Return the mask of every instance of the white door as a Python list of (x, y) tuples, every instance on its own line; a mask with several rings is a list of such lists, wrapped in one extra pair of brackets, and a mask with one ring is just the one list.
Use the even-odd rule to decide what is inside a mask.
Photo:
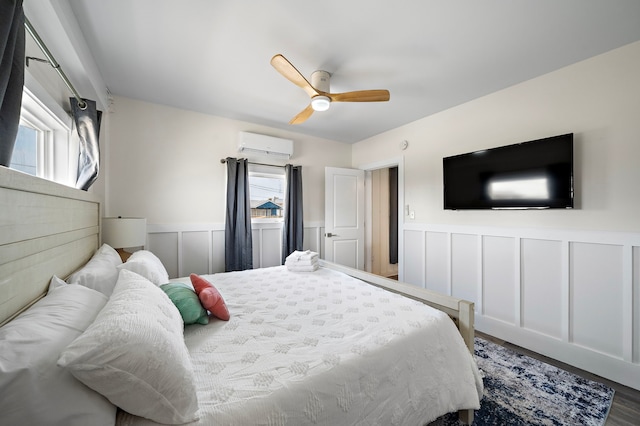
[(364, 178), (365, 174), (363, 170), (325, 167), (325, 260), (362, 270), (364, 269), (364, 239), (365, 235), (364, 218)]

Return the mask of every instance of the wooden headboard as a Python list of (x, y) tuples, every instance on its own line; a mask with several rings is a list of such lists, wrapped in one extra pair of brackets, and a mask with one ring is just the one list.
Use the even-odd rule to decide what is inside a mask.
[(53, 275), (65, 278), (89, 260), (98, 247), (100, 240), (100, 204), (98, 198), (91, 194), (0, 166), (0, 325), (8, 321), (43, 296)]

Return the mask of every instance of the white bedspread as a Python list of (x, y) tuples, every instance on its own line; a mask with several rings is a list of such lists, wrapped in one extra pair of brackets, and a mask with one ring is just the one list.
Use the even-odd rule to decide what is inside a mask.
[[(185, 339), (194, 365), (198, 392), (200, 425), (422, 425), (448, 412), (471, 408), (477, 409), (482, 392), (482, 382), (476, 366), (452, 321), (443, 313), (418, 302), (372, 286), (341, 273), (323, 268), (311, 273), (293, 273), (283, 266), (271, 268), (206, 276), (221, 292), (231, 312), (231, 321), (225, 322), (214, 319), (207, 325), (191, 325), (185, 329)], [(118, 416), (118, 425), (146, 425), (155, 423), (120, 412)]]

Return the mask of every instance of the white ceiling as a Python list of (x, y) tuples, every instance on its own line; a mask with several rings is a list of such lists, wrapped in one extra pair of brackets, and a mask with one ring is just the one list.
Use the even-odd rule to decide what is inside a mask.
[[(68, 0), (110, 92), (122, 96), (274, 127), (344, 142), (352, 143), (640, 39), (640, 0), (414, 0), (392, 1), (354, 0), (266, 0), (254, 1), (220, 0)], [(331, 92), (372, 89), (389, 89), (391, 101), (378, 103), (333, 103), (329, 111), (316, 113), (302, 125), (290, 126), (287, 122), (309, 104), (307, 94), (270, 67), (270, 58), (280, 52), (308, 79), (314, 70), (322, 69), (332, 73)]]

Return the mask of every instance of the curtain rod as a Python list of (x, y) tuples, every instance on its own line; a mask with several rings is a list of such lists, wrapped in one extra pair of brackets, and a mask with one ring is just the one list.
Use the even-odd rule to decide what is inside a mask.
[(26, 16), (25, 17), (25, 27), (47, 59), (49, 63), (54, 69), (77, 100), (79, 108), (83, 110), (87, 108), (87, 104), (81, 97), (51, 53)]
[[(269, 164), (264, 163), (260, 163), (252, 162), (248, 161), (249, 164), (256, 165), (266, 166), (273, 167), (284, 168), (285, 166)], [(224, 158), (222, 159), (220, 159), (220, 163), (223, 164), (224, 164), (228, 161)]]

